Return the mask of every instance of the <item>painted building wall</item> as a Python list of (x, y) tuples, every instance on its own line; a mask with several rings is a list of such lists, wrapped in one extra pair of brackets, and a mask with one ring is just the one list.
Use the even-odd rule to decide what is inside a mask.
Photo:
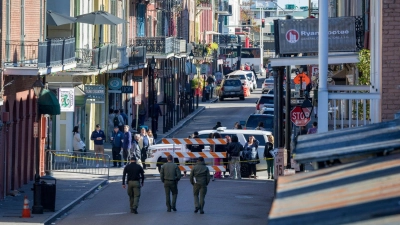
[(400, 29), (400, 21), (393, 18), (398, 18), (398, 13), (400, 10), (400, 3), (389, 1), (382, 1), (382, 40), (381, 44), (382, 64), (382, 105), (381, 103), (382, 111), (382, 121), (385, 121), (394, 119), (394, 114), (400, 111), (400, 101), (399, 103), (400, 95), (400, 63), (399, 65), (400, 57), (399, 51), (400, 47), (399, 41)]

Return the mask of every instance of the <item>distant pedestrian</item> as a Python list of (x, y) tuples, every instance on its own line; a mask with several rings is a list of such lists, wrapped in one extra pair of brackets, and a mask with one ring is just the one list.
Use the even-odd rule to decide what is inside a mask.
[(144, 172), (141, 166), (140, 166), (136, 163), (136, 159), (133, 155), (130, 158), (131, 163), (124, 168), (123, 172), (122, 183), (122, 187), (126, 190), (125, 179), (127, 176), (127, 181), (128, 187), (127, 192), (129, 197), (131, 213), (138, 214), (137, 210), (139, 203), (141, 188), (144, 184)]
[(144, 163), (147, 157), (147, 152), (148, 148), (150, 145), (150, 140), (147, 134), (147, 132), (145, 128), (142, 128), (141, 131), (141, 137), (138, 143), (141, 150), (141, 160), (143, 164), (143, 169), (146, 170), (146, 164)]
[(210, 74), (207, 78), (208, 89), (210, 90), (210, 97), (212, 100), (213, 96), (215, 81), (215, 77), (214, 79), (213, 75)]
[(139, 125), (138, 125), (139, 127), (144, 124), (145, 120), (145, 119), (147, 112), (146, 108), (144, 104), (144, 101), (142, 100), (140, 105), (139, 106), (139, 111), (138, 109), (139, 116), (138, 114), (139, 120)]
[(123, 142), (123, 146), (122, 144), (123, 149), (124, 165), (126, 165), (128, 161), (128, 157), (130, 150), (132, 147), (132, 135), (130, 131), (129, 132), (129, 127), (130, 126), (126, 125), (124, 127)]
[(222, 126), (221, 122), (217, 122), (217, 124), (212, 128), (215, 130), (220, 127), (222, 127)]
[(149, 147), (156, 144), (156, 141), (154, 135), (153, 137), (153, 133), (151, 129), (149, 129), (147, 133), (149, 140)]
[(117, 161), (120, 168), (122, 165), (120, 152), (122, 147), (124, 138), (124, 134), (120, 131), (118, 126), (115, 127), (111, 137), (110, 138), (112, 146), (112, 147), (113, 167), (117, 167)]
[(307, 130), (305, 126), (301, 126), (299, 131), (297, 135), (298, 136), (307, 134), (308, 131)]
[[(204, 150), (204, 145), (194, 144), (188, 144), (187, 147), (191, 152), (202, 152), (203, 148)], [(199, 135), (199, 134), (196, 130), (193, 135), (193, 138), (200, 138)]]
[(259, 122), (257, 128), (256, 126), (255, 130), (261, 130), (265, 131), (264, 124), (263, 122)]
[(141, 156), (141, 150), (139, 144), (139, 142), (141, 138), (140, 134), (135, 134), (134, 139), (132, 143), (132, 147), (131, 147), (129, 155), (130, 157), (134, 156), (138, 165), (142, 166), (142, 162), (140, 158)]
[(153, 125), (155, 125), (155, 129), (157, 129), (154, 131), (158, 131), (158, 122), (159, 116), (162, 116), (162, 113), (161, 108), (157, 102), (155, 100), (154, 105), (154, 110), (152, 112), (153, 116), (152, 114), (152, 119), (155, 124)]
[(231, 139), (232, 141), (227, 147), (227, 152), (229, 155), (228, 159), (230, 160), (230, 178), (233, 179), (241, 179), (240, 160), (240, 155), (243, 150), (243, 146), (239, 143), (238, 138), (237, 136), (233, 136)]
[(264, 154), (263, 154), (267, 164), (268, 178), (269, 179), (274, 179), (274, 173), (273, 169), (274, 165), (274, 160), (273, 156), (270, 152), (274, 147), (274, 139), (272, 135), (268, 135), (268, 142), (266, 142), (264, 150)]
[(113, 109), (110, 109), (109, 111), (108, 122), (107, 133), (107, 137), (111, 137), (113, 130), (115, 126), (119, 126), (117, 125), (115, 125), (114, 122), (115, 114)]
[(127, 125), (128, 123), (128, 116), (125, 114), (124, 109), (120, 109), (119, 111), (121, 116), (122, 116), (122, 117), (124, 121), (124, 125)]
[(80, 157), (82, 152), (85, 152), (85, 147), (84, 143), (81, 139), (79, 131), (79, 126), (74, 126), (73, 131), (73, 149), (74, 153), (75, 161), (78, 161), (78, 157)]
[(114, 113), (116, 115), (116, 119), (114, 121), (115, 126), (118, 119), (118, 123), (117, 127), (118, 126), (120, 131), (121, 131), (125, 128), (123, 128), (125, 124), (124, 121), (124, 120), (121, 114), (120, 115), (120, 110), (115, 110)]
[[(167, 211), (171, 213), (171, 208), (173, 211), (177, 211), (176, 206), (176, 202), (178, 193), (178, 189), (177, 184), (181, 177), (181, 173), (179, 167), (173, 162), (173, 158), (172, 155), (168, 155), (167, 158), (168, 162), (162, 165), (160, 173), (160, 177), (162, 182), (164, 183), (164, 187), (166, 196), (166, 201)], [(172, 193), (172, 204), (170, 198), (170, 197), (170, 193)]]
[(237, 127), (237, 129), (243, 129), (241, 124), (238, 124)]
[(234, 129), (239, 129), (237, 128), (239, 124), (239, 122), (235, 122), (233, 130)]
[(229, 160), (230, 156), (227, 152), (227, 147), (232, 141), (231, 142), (231, 137), (228, 135), (225, 136), (226, 142), (228, 144), (224, 145), (224, 152), (226, 152), (226, 157), (222, 159), (223, 163), (223, 166), (224, 164), (226, 168), (225, 172), (223, 172), (222, 178), (225, 178), (226, 174), (226, 172), (228, 172), (230, 173), (229, 163), (231, 161)]
[[(195, 207), (195, 211), (193, 212), (197, 213), (200, 209), (200, 214), (204, 214), (205, 196), (207, 192), (207, 187), (210, 181), (211, 176), (209, 170), (204, 161), (204, 157), (199, 157), (196, 164), (191, 171), (190, 176), (190, 181), (193, 186), (194, 202)], [(199, 200), (199, 196), (200, 194), (200, 198)]]
[(96, 155), (97, 160), (97, 164), (96, 167), (99, 167), (98, 160), (99, 156), (101, 156), (102, 157), (104, 166), (106, 167), (108, 166), (105, 161), (104, 154), (104, 142), (106, 139), (106, 137), (99, 124), (98, 123), (95, 127), (95, 131), (92, 132), (91, 136), (91, 140), (95, 141), (94, 142), (94, 151)]
[(312, 127), (308, 129), (307, 135), (308, 134), (312, 134), (317, 133), (318, 130), (317, 126), (317, 122), (313, 122)]
[(259, 141), (254, 138), (256, 137), (252, 136), (249, 136), (247, 141), (244, 146), (243, 157), (245, 161), (248, 161), (249, 169), (249, 174), (248, 178), (251, 178), (251, 174), (254, 174), (254, 179), (257, 179), (256, 172), (256, 164), (260, 164), (258, 152)]

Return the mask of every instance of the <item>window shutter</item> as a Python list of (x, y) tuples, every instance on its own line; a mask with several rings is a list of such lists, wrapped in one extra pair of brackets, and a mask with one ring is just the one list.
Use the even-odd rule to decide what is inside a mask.
[(146, 23), (145, 16), (145, 5), (143, 4), (138, 4), (137, 11), (137, 36), (140, 37), (144, 37), (145, 35), (145, 21)]

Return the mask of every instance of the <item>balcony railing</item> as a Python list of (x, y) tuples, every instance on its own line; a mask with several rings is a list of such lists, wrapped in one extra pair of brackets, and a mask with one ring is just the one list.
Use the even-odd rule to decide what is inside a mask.
[(129, 60), (129, 65), (138, 65), (146, 63), (146, 48), (143, 46), (136, 46), (138, 47), (130, 46), (132, 47), (127, 47), (129, 48), (129, 52), (128, 56)]
[(75, 59), (74, 51), (75, 53), (75, 38), (69, 38), (67, 39), (50, 39), (42, 42), (34, 41), (16, 41), (12, 40), (8, 41), (5, 41), (5, 66), (18, 67), (33, 67), (42, 68), (60, 66), (73, 63)]
[(92, 68), (102, 68), (106, 66), (107, 65), (118, 62), (117, 53), (117, 44), (108, 44), (104, 46), (99, 48), (92, 49), (86, 48), (82, 48), (78, 49), (75, 51), (75, 55), (77, 63), (77, 67), (83, 68), (87, 67)]
[(174, 37), (137, 37), (135, 38), (130, 40), (131, 47), (132, 46), (144, 46), (146, 49), (146, 53), (149, 54), (162, 54), (181, 53), (186, 52), (186, 40), (178, 39)]
[(239, 44), (238, 36), (236, 35), (213, 35), (213, 42), (217, 43), (219, 45), (228, 45), (230, 46), (231, 44), (235, 45)]

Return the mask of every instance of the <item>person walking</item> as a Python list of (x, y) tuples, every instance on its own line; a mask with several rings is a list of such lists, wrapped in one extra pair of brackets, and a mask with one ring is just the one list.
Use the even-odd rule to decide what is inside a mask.
[(74, 126), (73, 131), (73, 148), (75, 160), (76, 162), (78, 161), (79, 153), (80, 153), (84, 152), (85, 148), (85, 146), (80, 137), (79, 128), (79, 126)]
[(147, 135), (149, 139), (149, 147), (156, 144), (155, 140), (155, 136), (154, 138), (153, 133), (151, 129), (149, 129), (147, 133)]
[[(141, 161), (144, 163), (147, 157), (147, 150), (150, 145), (150, 139), (147, 134), (147, 132), (145, 128), (142, 128), (141, 131), (141, 137), (138, 143), (141, 150)], [(146, 170), (146, 164), (143, 163), (143, 169)]]
[(130, 131), (129, 130), (129, 126), (127, 125), (124, 126), (124, 131), (122, 143), (123, 153), (124, 163), (124, 167), (127, 164), (128, 160), (128, 158), (129, 152), (132, 146), (132, 135)]
[(144, 184), (144, 172), (141, 166), (140, 166), (136, 163), (136, 159), (133, 155), (132, 157), (131, 155), (130, 160), (131, 163), (126, 166), (123, 171), (122, 183), (122, 187), (126, 190), (125, 179), (127, 176), (127, 185), (128, 183), (127, 193), (129, 197), (131, 213), (138, 214), (137, 210), (139, 203), (141, 188)]
[(266, 159), (268, 175), (268, 179), (274, 179), (274, 173), (273, 169), (274, 165), (274, 160), (273, 156), (270, 152), (272, 149), (273, 151), (274, 143), (274, 139), (272, 135), (268, 135), (268, 142), (266, 142), (264, 150), (264, 159)]
[(241, 179), (240, 160), (240, 154), (243, 150), (243, 146), (239, 143), (238, 138), (237, 136), (233, 136), (231, 139), (231, 143), (227, 146), (227, 153), (229, 154), (228, 158), (230, 162), (230, 179)]
[(215, 130), (220, 127), (222, 127), (222, 126), (221, 122), (217, 122), (215, 126), (214, 125), (213, 130)]
[[(181, 173), (179, 168), (178, 167), (174, 162), (173, 164), (173, 159), (172, 155), (168, 155), (167, 158), (168, 162), (162, 165), (160, 173), (160, 177), (162, 182), (164, 183), (164, 187), (166, 196), (166, 200), (167, 212), (171, 212), (171, 208), (173, 211), (177, 211), (176, 207), (176, 203), (178, 192), (177, 184), (181, 177)], [(170, 193), (172, 193), (172, 205), (171, 202), (170, 197)]]
[(312, 134), (317, 133), (318, 130), (317, 126), (317, 122), (313, 122), (312, 127), (308, 129), (307, 135), (308, 134)]
[(254, 138), (256, 137), (252, 136), (249, 136), (248, 140), (245, 144), (244, 148), (244, 152), (243, 156), (248, 156), (243, 158), (248, 161), (249, 169), (249, 177), (247, 178), (251, 178), (251, 174), (254, 174), (254, 179), (257, 179), (256, 172), (256, 164), (260, 163), (259, 158), (258, 151), (259, 141)]
[(108, 122), (107, 133), (107, 137), (111, 137), (112, 134), (115, 126), (114, 122), (115, 114), (113, 109), (110, 109), (109, 111)]
[(114, 127), (114, 130), (110, 138), (112, 145), (112, 151), (113, 163), (113, 167), (117, 167), (117, 162), (120, 168), (121, 166), (121, 154), (120, 156), (121, 149), (123, 144), (124, 134), (120, 131), (118, 126)]
[(143, 167), (142, 164), (142, 162), (140, 158), (141, 156), (141, 149), (139, 145), (140, 140), (141, 138), (140, 134), (135, 134), (134, 139), (132, 143), (132, 148), (131, 146), (129, 156), (134, 156), (136, 159), (137, 164)]
[(118, 120), (118, 126), (120, 131), (122, 131), (124, 128), (124, 124), (125, 126), (124, 120), (121, 114), (120, 115), (120, 110), (115, 110), (115, 114)]
[(142, 99), (140, 106), (139, 104), (139, 108), (138, 113), (139, 113), (138, 117), (139, 115), (139, 119), (138, 123), (139, 122), (138, 126), (141, 127), (139, 126), (144, 125), (145, 119), (147, 112), (145, 105), (144, 106), (144, 102)]
[(119, 111), (121, 116), (122, 116), (124, 123), (124, 125), (127, 125), (128, 123), (128, 117), (124, 111), (124, 109), (120, 109)]
[(215, 82), (215, 78), (210, 74), (209, 75), (207, 78), (208, 89), (210, 90), (210, 99), (214, 98), (213, 97), (214, 86)]
[(159, 116), (162, 116), (162, 113), (161, 108), (157, 102), (155, 100), (154, 103), (154, 110), (152, 112), (152, 119), (154, 123), (156, 131), (155, 130), (155, 134), (157, 130), (158, 132), (158, 122)]
[(104, 166), (107, 167), (107, 164), (105, 163), (104, 152), (104, 142), (106, 139), (106, 137), (99, 124), (96, 124), (95, 132), (94, 130), (91, 135), (91, 140), (95, 141), (94, 142), (94, 151), (96, 155), (97, 160), (97, 164), (96, 167), (99, 167), (99, 156), (97, 155), (101, 155), (102, 157)]
[[(211, 176), (209, 170), (204, 161), (204, 157), (199, 157), (196, 164), (191, 171), (190, 176), (190, 181), (193, 186), (194, 202), (195, 207), (195, 211), (193, 212), (197, 213), (200, 209), (200, 214), (204, 214), (205, 196), (207, 192), (207, 187), (210, 181)], [(200, 198), (199, 200), (199, 196), (200, 194)]]

